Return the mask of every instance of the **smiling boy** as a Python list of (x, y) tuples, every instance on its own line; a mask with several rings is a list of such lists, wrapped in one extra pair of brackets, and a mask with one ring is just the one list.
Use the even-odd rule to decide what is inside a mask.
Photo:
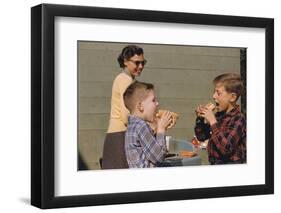
[(210, 126), (211, 133), (207, 148), (209, 157), (209, 161), (211, 164), (246, 163), (246, 121), (244, 115), (240, 112), (239, 107), (236, 103), (238, 99), (243, 93), (243, 84), (238, 74), (231, 73), (227, 73), (216, 77), (213, 81), (215, 87), (213, 97), (216, 104), (216, 109), (217, 113), (215, 115), (212, 110), (200, 105), (196, 110), (197, 116), (205, 118), (205, 119)]
[(158, 104), (154, 91), (154, 87), (152, 84), (140, 82), (136, 81), (129, 86), (123, 95), (126, 108), (131, 112), (128, 119), (128, 126), (125, 137), (125, 151), (128, 164), (130, 168), (142, 168), (155, 167), (164, 160), (165, 155), (167, 151), (165, 140), (165, 135), (166, 129), (171, 122), (172, 117), (172, 113), (168, 111), (159, 119), (156, 120), (157, 124), (156, 131), (156, 136), (148, 123), (154, 121), (157, 109)]

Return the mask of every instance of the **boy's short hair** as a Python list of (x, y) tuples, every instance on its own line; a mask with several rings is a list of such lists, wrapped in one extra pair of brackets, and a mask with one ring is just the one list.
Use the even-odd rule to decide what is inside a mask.
[(154, 88), (153, 84), (136, 81), (135, 81), (127, 88), (123, 95), (124, 103), (127, 109), (131, 112), (135, 109), (137, 103), (143, 101), (148, 96), (148, 92), (154, 89)]
[(233, 73), (226, 73), (221, 75), (220, 75), (216, 77), (213, 81), (214, 85), (220, 83), (224, 86), (226, 91), (230, 93), (234, 93), (237, 95), (237, 99), (236, 100), (243, 94), (244, 90), (243, 82), (242, 81), (239, 74)]

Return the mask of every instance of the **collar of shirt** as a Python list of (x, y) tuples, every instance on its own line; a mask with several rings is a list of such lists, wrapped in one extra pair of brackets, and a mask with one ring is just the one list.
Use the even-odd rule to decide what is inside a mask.
[(216, 115), (217, 119), (222, 119), (224, 117), (232, 117), (239, 113), (240, 113), (239, 106), (240, 105), (236, 105), (236, 107), (235, 107), (227, 113), (225, 112), (227, 111), (217, 112)]
[(137, 116), (133, 115), (129, 115), (128, 120), (132, 123), (136, 122), (145, 121)]
[(137, 123), (143, 123), (147, 124), (147, 127), (149, 127), (149, 126), (146, 121), (145, 121), (139, 117), (134, 115), (129, 115), (128, 118), (128, 123), (132, 125), (132, 124)]

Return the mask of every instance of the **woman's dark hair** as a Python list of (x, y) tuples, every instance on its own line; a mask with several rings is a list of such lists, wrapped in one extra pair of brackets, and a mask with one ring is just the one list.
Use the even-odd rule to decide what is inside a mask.
[(124, 47), (122, 51), (118, 57), (117, 60), (121, 68), (125, 68), (125, 64), (124, 63), (125, 59), (128, 60), (135, 55), (141, 55), (143, 54), (143, 50), (142, 48), (135, 45), (129, 45), (125, 47)]

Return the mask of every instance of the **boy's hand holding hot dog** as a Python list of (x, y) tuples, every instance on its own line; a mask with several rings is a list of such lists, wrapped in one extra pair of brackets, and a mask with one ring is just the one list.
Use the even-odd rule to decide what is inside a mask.
[(170, 112), (171, 114), (171, 119), (169, 125), (168, 124), (167, 129), (171, 128), (171, 127), (175, 126), (176, 122), (176, 121), (179, 117), (179, 115), (177, 113), (166, 110), (159, 110), (157, 114), (156, 115), (157, 118), (161, 118), (164, 114), (166, 112)]
[(197, 116), (205, 118), (207, 122), (211, 125), (215, 124), (217, 121), (215, 115), (213, 111), (215, 109), (215, 105), (212, 103), (210, 103), (204, 106), (200, 105), (199, 105), (196, 110), (196, 114)]
[(172, 121), (172, 113), (170, 111), (166, 111), (160, 116), (162, 117), (156, 118), (157, 125), (156, 130), (157, 133), (165, 133), (166, 131), (166, 130), (171, 123)]

